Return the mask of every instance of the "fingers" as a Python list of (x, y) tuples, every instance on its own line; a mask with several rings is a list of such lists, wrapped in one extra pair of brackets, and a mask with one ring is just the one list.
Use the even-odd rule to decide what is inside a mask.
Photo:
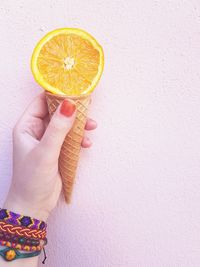
[(68, 100), (64, 100), (59, 106), (54, 114), (51, 119), (42, 138), (40, 143), (40, 147), (44, 150), (47, 156), (47, 158), (50, 154), (52, 158), (57, 159), (59, 156), (61, 147), (67, 134), (71, 128), (74, 120), (75, 118), (75, 111), (76, 107), (74, 103), (74, 102)]
[(23, 128), (30, 124), (30, 122), (31, 122), (36, 119), (43, 120), (44, 117), (48, 115), (48, 109), (44, 93), (42, 93), (35, 97), (34, 99), (28, 106), (19, 119), (15, 127), (21, 131), (21, 130), (25, 130)]
[(97, 128), (97, 125), (96, 121), (95, 121), (90, 118), (88, 118), (86, 123), (85, 128), (87, 130), (93, 130)]
[(46, 129), (50, 121), (50, 117), (48, 113), (44, 118), (43, 120), (45, 129)]
[[(59, 157), (61, 147), (67, 134), (71, 128), (72, 127), (75, 116), (75, 105), (72, 101), (64, 100), (62, 104), (58, 107), (56, 111), (52, 117), (49, 123), (48, 122), (48, 117), (47, 113), (44, 117), (47, 127), (45, 132), (41, 140), (40, 145), (47, 152), (45, 152), (48, 156), (48, 153), (54, 157), (55, 159)], [(89, 118), (88, 117), (85, 127), (86, 130), (92, 130), (96, 129), (97, 125), (97, 123), (93, 120)], [(89, 148), (92, 144), (92, 143), (89, 138), (85, 136), (82, 141), (82, 147), (87, 148)]]
[(15, 125), (13, 133), (21, 133), (25, 132), (31, 135), (35, 138), (37, 139), (39, 138), (37, 137), (42, 135), (42, 129), (45, 129), (43, 124), (43, 120), (47, 115), (48, 117), (48, 109), (44, 93), (42, 93), (35, 97), (34, 99), (28, 106), (24, 112)]
[(82, 141), (81, 146), (84, 148), (88, 148), (92, 146), (92, 142), (91, 141), (88, 137), (84, 136)]
[[(85, 130), (93, 130), (97, 128), (97, 124), (96, 121), (95, 121), (90, 118), (88, 118), (85, 126)], [(81, 145), (84, 148), (88, 148), (92, 146), (92, 143), (89, 137), (85, 136), (84, 135)]]
[(20, 119), (21, 120), (26, 120), (31, 117), (43, 119), (48, 113), (48, 108), (45, 96), (45, 93), (41, 93), (36, 97), (34, 99), (29, 105), (26, 109), (25, 111)]

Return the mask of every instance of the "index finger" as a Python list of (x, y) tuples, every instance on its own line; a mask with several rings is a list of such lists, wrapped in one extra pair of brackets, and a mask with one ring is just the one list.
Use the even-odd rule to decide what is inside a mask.
[(45, 94), (44, 92), (35, 97), (34, 99), (29, 105), (26, 109), (22, 115), (20, 119), (20, 121), (23, 120), (23, 121), (29, 118), (30, 120), (30, 117), (35, 118), (44, 119), (45, 117), (48, 113), (48, 108), (45, 96)]
[(17, 129), (20, 131), (27, 128), (32, 123), (38, 121), (44, 121), (48, 113), (48, 108), (45, 96), (45, 93), (41, 93), (36, 97), (34, 99), (29, 105), (21, 116), (17, 122), (15, 126), (15, 129)]
[(46, 100), (45, 94), (44, 92), (35, 97), (35, 98), (29, 105), (25, 111), (24, 114), (27, 114), (33, 117), (35, 117), (43, 119), (48, 113), (48, 108)]

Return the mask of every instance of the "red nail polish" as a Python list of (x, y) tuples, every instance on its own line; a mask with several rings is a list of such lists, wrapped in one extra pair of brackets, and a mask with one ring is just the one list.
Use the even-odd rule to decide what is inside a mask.
[(60, 109), (60, 113), (65, 116), (67, 117), (71, 117), (75, 111), (76, 109), (76, 108), (75, 104), (70, 101), (66, 99), (65, 99), (62, 104)]

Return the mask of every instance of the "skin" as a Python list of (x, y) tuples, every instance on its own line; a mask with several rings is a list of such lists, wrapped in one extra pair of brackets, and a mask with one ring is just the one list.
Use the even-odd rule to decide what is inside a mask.
[[(51, 212), (55, 207), (60, 195), (62, 187), (61, 178), (58, 169), (58, 159), (61, 147), (66, 135), (72, 126), (76, 112), (70, 117), (66, 117), (60, 113), (61, 104), (57, 109), (50, 122), (49, 121), (48, 111), (44, 93), (42, 93), (34, 99), (22, 115), (13, 130), (13, 175), (10, 189), (3, 207), (20, 214), (27, 215), (42, 220), (47, 221), (48, 218)], [(12, 262), (5, 262), (0, 256), (0, 266), (2, 267), (6, 266), (23, 267), (23, 266), (36, 267), (38, 263), (38, 257), (16, 260)], [(93, 130), (98, 126), (94, 120), (88, 118), (86, 123), (85, 130)], [(84, 136), (82, 143), (82, 148), (89, 148), (92, 144), (90, 140), (87, 136)]]

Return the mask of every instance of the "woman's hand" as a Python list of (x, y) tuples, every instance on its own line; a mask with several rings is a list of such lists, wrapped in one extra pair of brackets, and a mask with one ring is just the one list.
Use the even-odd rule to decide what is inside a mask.
[[(42, 220), (46, 220), (52, 210), (56, 205), (60, 194), (62, 185), (60, 175), (58, 171), (58, 159), (61, 147), (66, 135), (72, 126), (75, 115), (75, 108), (73, 102), (61, 103), (52, 118), (50, 122), (49, 121), (48, 109), (44, 93), (42, 93), (31, 103), (17, 123), (13, 132), (13, 176), (11, 185), (4, 207), (18, 213), (31, 216)], [(88, 118), (85, 128), (87, 130), (92, 130), (96, 128), (96, 122)], [(84, 137), (82, 143), (82, 147), (91, 147), (91, 141), (86, 137)]]

